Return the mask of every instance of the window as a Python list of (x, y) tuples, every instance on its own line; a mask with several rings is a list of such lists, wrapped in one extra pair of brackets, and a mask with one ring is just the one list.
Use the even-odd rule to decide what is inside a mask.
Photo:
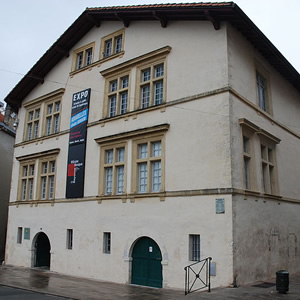
[(67, 237), (66, 244), (66, 248), (70, 250), (73, 249), (73, 229), (67, 229)]
[(24, 136), (24, 141), (28, 141), (45, 136), (52, 134), (58, 133), (60, 125), (61, 101), (64, 89), (59, 89), (55, 91), (24, 104), (24, 106), (27, 110), (26, 114)]
[(50, 102), (46, 103), (45, 108), (45, 120), (46, 122), (45, 127), (44, 131), (45, 129), (44, 135), (48, 135), (59, 132), (60, 111), (61, 107), (60, 106), (60, 101), (58, 100), (57, 100)]
[(101, 43), (101, 53), (100, 57), (102, 58), (106, 58), (122, 53), (123, 49), (124, 39), (124, 29), (123, 29), (102, 38)]
[(262, 178), (262, 184), (263, 190), (265, 193), (274, 194), (276, 191), (276, 187), (275, 166), (275, 149), (268, 145), (261, 144), (261, 158)]
[(49, 199), (53, 199), (54, 197), (54, 191), (55, 171), (55, 164), (56, 164), (55, 160), (47, 160), (45, 161), (41, 161), (40, 178), (40, 197), (42, 200)]
[(242, 181), (244, 190), (256, 190), (257, 186), (256, 170), (255, 153), (254, 149), (257, 146), (255, 138), (256, 135), (261, 129), (253, 123), (246, 119), (239, 119), (239, 123), (242, 128), (242, 148), (241, 152), (242, 156), (242, 170), (241, 177)]
[(129, 74), (125, 74), (121, 76), (116, 78), (110, 79), (107, 80), (107, 111), (105, 114), (109, 117), (113, 117), (117, 115), (124, 114), (128, 111), (129, 88)]
[(111, 233), (109, 232), (104, 232), (103, 239), (103, 253), (110, 254), (111, 252)]
[(27, 111), (26, 133), (26, 138), (24, 139), (28, 140), (28, 141), (39, 137), (39, 130), (40, 112), (40, 107), (36, 107), (38, 108), (34, 108)]
[(225, 199), (223, 198), (219, 198), (217, 199), (216, 200), (216, 214), (224, 214), (225, 212)]
[(250, 189), (250, 163), (251, 159), (250, 150), (250, 140), (248, 137), (244, 136), (243, 137), (243, 151), (244, 169), (244, 185), (245, 189)]
[(21, 191), (20, 200), (31, 200), (33, 199), (33, 195), (35, 168), (35, 161), (24, 164), (23, 163), (20, 167), (21, 173), (20, 177), (21, 179)]
[(23, 243), (22, 242), (23, 228), (22, 227), (18, 227), (17, 236), (17, 243), (19, 244)]
[(56, 166), (56, 157), (59, 152), (59, 149), (54, 149), (52, 150), (48, 150), (44, 152), (17, 157), (17, 160), (20, 161), (19, 176), (18, 200), (47, 200), (54, 199), (55, 180)]
[(125, 143), (111, 146), (107, 146), (103, 147), (102, 152), (102, 156), (103, 168), (102, 173), (104, 180), (104, 184), (100, 186), (102, 186), (102, 194), (108, 195), (123, 194), (125, 191), (125, 157), (126, 159), (125, 150)]
[(164, 102), (165, 71), (164, 62), (160, 62), (158, 63), (139, 68), (140, 72), (139, 85), (139, 108), (146, 108), (151, 106), (158, 105)]
[(138, 193), (160, 192), (162, 189), (162, 140), (159, 138), (148, 141), (141, 141), (136, 143), (137, 151), (135, 161), (136, 159), (137, 179), (137, 189)]
[(258, 105), (262, 110), (266, 112), (271, 113), (270, 97), (268, 90), (268, 83), (266, 77), (261, 74), (261, 73), (257, 71), (256, 73), (257, 93)]
[(93, 55), (94, 43), (91, 43), (74, 51), (73, 61), (73, 65), (72, 69), (73, 71), (82, 69), (83, 68), (92, 64), (93, 62)]
[(190, 234), (189, 237), (189, 260), (192, 261), (200, 261), (200, 235), (198, 234)]

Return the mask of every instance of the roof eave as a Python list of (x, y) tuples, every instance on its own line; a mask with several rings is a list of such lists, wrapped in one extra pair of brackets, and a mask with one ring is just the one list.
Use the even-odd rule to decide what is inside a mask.
[[(43, 81), (48, 72), (63, 58), (68, 56), (71, 49), (89, 30), (95, 26), (100, 26), (102, 21), (123, 21), (125, 27), (129, 26), (131, 21), (155, 20), (160, 21), (163, 27), (167, 26), (167, 22), (171, 20), (209, 20), (217, 22), (229, 22), (241, 32), (279, 73), (284, 77), (300, 92), (300, 75), (295, 69), (269, 40), (237, 5), (231, 1), (227, 3), (218, 3), (221, 5), (207, 5), (196, 4), (139, 6), (133, 7), (127, 7), (99, 9), (95, 8), (85, 10), (37, 62), (4, 99), (17, 112), (24, 98), (39, 84), (43, 83)], [(217, 29), (216, 24), (214, 24), (216, 30)]]

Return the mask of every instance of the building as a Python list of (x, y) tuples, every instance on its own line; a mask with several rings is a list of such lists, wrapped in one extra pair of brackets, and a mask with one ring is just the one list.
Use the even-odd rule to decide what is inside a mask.
[(11, 108), (18, 111), (19, 125), (17, 130), (7, 236), (6, 263), (26, 267), (47, 267), (56, 272), (122, 283), (131, 283), (160, 287), (184, 288), (184, 266), (211, 256), (212, 287), (243, 284), (269, 278), (282, 268), (292, 273), (299, 271), (300, 228), (299, 224), (300, 202), (300, 117), (300, 75), (235, 3), (220, 3), (169, 4), (94, 8), (86, 9), (33, 67), (5, 99)]
[(15, 131), (9, 125), (5, 123), (4, 112), (3, 115), (0, 109), (0, 163), (1, 167), (0, 178), (0, 264), (4, 261), (5, 247), (7, 225), (8, 209), (10, 189), (10, 185), (12, 169), (13, 159), (13, 148), (15, 135)]

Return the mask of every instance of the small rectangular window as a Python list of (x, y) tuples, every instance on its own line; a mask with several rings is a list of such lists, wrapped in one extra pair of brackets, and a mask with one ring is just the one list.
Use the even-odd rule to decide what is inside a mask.
[(103, 239), (103, 252), (107, 254), (110, 254), (111, 252), (111, 233), (109, 232), (104, 232)]
[(79, 70), (92, 64), (93, 62), (93, 54), (95, 43), (91, 43), (89, 44), (84, 46), (80, 48), (75, 50), (73, 56), (73, 60), (72, 71)]
[(192, 261), (200, 261), (200, 235), (198, 234), (190, 234), (189, 237), (189, 260)]
[(22, 227), (18, 227), (17, 236), (17, 243), (20, 244), (22, 243), (22, 239), (23, 229)]
[(72, 248), (73, 250), (73, 229), (67, 229), (67, 238), (66, 245), (67, 249), (71, 250)]
[(115, 53), (117, 53), (121, 52), (122, 48), (122, 35), (120, 35), (116, 37), (115, 40)]
[(82, 68), (83, 54), (83, 52), (79, 52), (77, 55), (76, 65), (76, 69), (78, 69)]
[(112, 40), (110, 39), (106, 41), (105, 42), (104, 57), (107, 57), (111, 55), (112, 53)]
[(124, 34), (124, 29), (122, 29), (103, 37), (102, 36), (100, 49), (101, 53), (101, 56), (100, 54), (101, 59), (105, 59), (110, 57), (114, 57), (119, 54), (121, 54), (123, 50)]
[(218, 198), (220, 199), (216, 199), (216, 213), (219, 214), (224, 214), (225, 212), (225, 199), (223, 198)]

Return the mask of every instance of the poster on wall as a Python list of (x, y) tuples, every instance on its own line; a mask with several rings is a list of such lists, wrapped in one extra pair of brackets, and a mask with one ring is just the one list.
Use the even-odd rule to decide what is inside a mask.
[(66, 198), (82, 198), (84, 195), (84, 183), (85, 161), (86, 141), (87, 131), (87, 127), (89, 108), (89, 101), (90, 97), (91, 89), (87, 89), (74, 94), (73, 93), (72, 102), (72, 106), (70, 124), (69, 146), (68, 157), (67, 175)]

